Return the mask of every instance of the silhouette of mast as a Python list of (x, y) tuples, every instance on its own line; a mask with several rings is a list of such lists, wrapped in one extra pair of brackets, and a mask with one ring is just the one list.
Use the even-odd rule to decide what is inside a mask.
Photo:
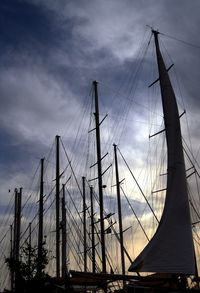
[[(17, 189), (15, 189), (15, 207), (14, 226), (14, 236), (13, 243), (14, 241), (13, 248), (13, 257), (15, 262), (17, 263), (19, 262), (19, 258), (20, 240), (21, 220), (21, 209), (22, 193), (22, 189), (21, 187), (19, 193)], [(14, 276), (14, 284), (11, 284), (14, 288), (16, 292), (18, 291), (19, 283), (19, 273), (17, 269)]]
[(42, 268), (42, 257), (43, 239), (43, 207), (44, 189), (44, 178), (43, 180), (44, 174), (44, 158), (42, 158), (40, 162), (41, 166), (40, 183), (40, 190), (39, 207), (39, 223), (38, 240), (38, 274), (41, 274)]
[(159, 76), (157, 80), (150, 85), (150, 86), (159, 81), (160, 85), (162, 105), (163, 109), (167, 149), (167, 185), (164, 209), (157, 229), (154, 235), (143, 250), (134, 261), (128, 271), (154, 272), (176, 274), (191, 275), (195, 274), (195, 264), (193, 238), (192, 236), (190, 210), (189, 205), (185, 166), (182, 142), (182, 138), (180, 124), (180, 119), (175, 94), (168, 74), (168, 70), (166, 67), (160, 50), (158, 38), (158, 32), (153, 30), (152, 32), (154, 36)]
[[(10, 259), (13, 259), (13, 226), (11, 223), (10, 228)], [(12, 268), (10, 271), (10, 280), (11, 284), (10, 282), (11, 287), (11, 291), (13, 291), (14, 277), (14, 273)]]
[(60, 194), (59, 196), (60, 190), (60, 165), (59, 152), (59, 148), (60, 136), (57, 135), (56, 138), (56, 275), (58, 279), (60, 276)]
[(95, 111), (94, 116), (95, 114), (96, 136), (96, 141), (97, 157), (98, 177), (99, 200), (100, 208), (100, 230), (101, 240), (102, 260), (102, 272), (106, 274), (106, 261), (105, 242), (104, 226), (104, 222), (103, 207), (104, 209), (103, 198), (102, 179), (101, 153), (100, 135), (100, 131), (99, 112), (98, 93), (98, 89), (97, 85), (98, 85), (97, 81), (93, 81), (94, 92), (95, 96)]
[(31, 221), (29, 224), (29, 244), (28, 249), (29, 247), (28, 260), (28, 278), (30, 281), (31, 271), (31, 247), (32, 241), (31, 237), (32, 239), (31, 234), (32, 234)]
[(63, 194), (62, 199), (62, 278), (65, 278), (67, 273), (66, 262), (67, 264), (66, 255), (66, 223), (66, 215), (65, 198), (65, 184), (63, 184), (62, 187)]
[(91, 232), (92, 248), (92, 272), (95, 273), (96, 266), (95, 265), (95, 242), (94, 225), (94, 215), (93, 198), (93, 188), (94, 187), (90, 186), (90, 197), (91, 213)]
[(87, 270), (87, 247), (86, 230), (86, 203), (85, 186), (85, 177), (82, 177), (82, 181), (83, 195), (83, 230), (84, 246), (84, 272), (88, 271)]
[(122, 270), (122, 274), (125, 275), (125, 265), (124, 252), (123, 235), (122, 217), (121, 208), (121, 200), (120, 189), (120, 185), (118, 169), (117, 149), (117, 145), (115, 144), (113, 145), (114, 147), (115, 164), (116, 182), (117, 200), (118, 206), (118, 211), (119, 227), (120, 241), (121, 259)]

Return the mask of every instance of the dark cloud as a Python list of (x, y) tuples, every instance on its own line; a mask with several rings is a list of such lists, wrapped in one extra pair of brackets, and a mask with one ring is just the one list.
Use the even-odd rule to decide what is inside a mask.
[[(129, 113), (122, 132), (130, 141), (130, 134), (135, 132), (138, 128), (133, 121), (128, 126), (127, 121), (132, 119), (133, 113), (131, 109), (134, 104), (128, 100), (134, 98), (128, 82), (132, 73), (138, 64), (135, 57), (147, 24), (152, 25), (166, 33), (189, 42), (198, 43), (198, 34), (194, 34), (198, 27), (198, 17), (199, 5), (198, 1), (189, 2), (171, 1), (167, 2), (148, 1), (127, 1), (103, 2), (74, 1), (62, 2), (36, 0), (22, 1), (4, 1), (0, 2), (1, 20), (1, 106), (1, 121), (4, 128), (2, 149), (4, 154), (3, 163), (11, 151), (9, 147), (5, 148), (4, 145), (11, 145), (18, 139), (22, 142), (17, 145), (24, 145), (24, 141), (37, 142), (37, 147), (40, 151), (42, 136), (50, 143), (50, 136), (54, 137), (68, 123), (60, 121), (71, 121), (75, 115), (81, 108), (85, 102), (84, 98), (93, 79), (100, 81), (99, 85), (102, 102), (109, 110), (110, 120)], [(188, 103), (192, 111), (198, 103), (199, 83), (197, 82), (199, 78), (198, 49), (192, 48), (170, 39), (165, 38), (166, 45), (171, 54), (175, 53), (176, 62), (185, 86), (184, 93), (194, 103)], [(147, 80), (145, 84), (139, 84), (140, 94), (137, 93), (137, 98), (141, 104), (146, 96), (144, 89), (152, 80)], [(134, 105), (135, 120), (143, 120), (145, 111)], [(132, 142), (136, 146), (139, 140), (137, 134)], [(29, 155), (28, 144), (26, 145), (24, 157)], [(142, 73), (139, 79), (146, 79), (146, 74)], [(192, 70), (184, 70), (185, 66)], [(152, 63), (149, 59), (149, 68)], [(12, 156), (14, 161), (17, 156)], [(143, 150), (143, 144), (139, 148)], [(191, 62), (195, 63), (193, 68)], [(152, 75), (152, 79), (157, 77)]]
[(22, 52), (24, 50), (28, 49), (36, 53), (40, 53), (35, 50), (43, 47), (48, 48), (48, 46), (55, 46), (59, 39), (58, 32), (55, 28), (52, 21), (53, 17), (51, 11), (44, 9), (40, 6), (40, 7), (30, 3), (26, 3), (25, 1), (15, 1), (11, 0), (7, 1), (2, 0), (0, 4), (0, 14), (1, 24), (0, 28), (1, 38), (1, 50), (6, 49), (14, 50)]

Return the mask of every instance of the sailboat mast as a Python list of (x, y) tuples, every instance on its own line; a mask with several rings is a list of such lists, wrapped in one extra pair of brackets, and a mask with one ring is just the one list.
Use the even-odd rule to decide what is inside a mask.
[(94, 228), (94, 214), (93, 197), (93, 188), (94, 187), (90, 186), (90, 196), (91, 212), (91, 229), (92, 245), (92, 272), (95, 273), (95, 236), (94, 231), (95, 233)]
[(121, 206), (121, 201), (120, 186), (119, 177), (118, 166), (117, 149), (117, 145), (115, 144), (113, 144), (114, 148), (115, 164), (116, 182), (117, 200), (118, 205), (118, 209), (119, 227), (120, 241), (121, 259), (122, 270), (122, 274), (125, 275), (125, 265), (124, 252), (123, 235), (122, 217)]
[(32, 237), (31, 233), (32, 235), (31, 221), (29, 224), (29, 238), (28, 249), (29, 247), (28, 256), (28, 278), (30, 281), (31, 273), (31, 251), (32, 239), (31, 235)]
[[(176, 99), (174, 91), (160, 50), (158, 38), (159, 31), (152, 30), (154, 36), (155, 42), (160, 84), (164, 117), (166, 135), (166, 139), (168, 151), (168, 166), (167, 189), (167, 193), (173, 192), (172, 187), (175, 179), (177, 186), (174, 187), (174, 193), (181, 196), (182, 208), (184, 204), (185, 214), (182, 220), (184, 224), (187, 219), (188, 227), (188, 231), (185, 233), (188, 233), (188, 248), (189, 246), (192, 252), (193, 249), (193, 254), (190, 261), (192, 267), (194, 268), (194, 250), (191, 226), (191, 221), (189, 205), (188, 192), (186, 177), (185, 164), (184, 159), (180, 121)], [(166, 198), (168, 195), (166, 193)]]
[(59, 150), (59, 146), (60, 138), (57, 134), (56, 139), (56, 275), (59, 279), (60, 275), (60, 165)]
[(21, 207), (22, 193), (22, 189), (21, 187), (19, 193), (17, 190), (17, 217), (16, 234), (16, 246), (15, 257), (16, 261), (19, 261), (19, 257), (20, 241), (21, 225)]
[[(11, 223), (10, 228), (10, 259), (13, 259), (13, 226)], [(13, 291), (13, 287), (14, 275), (13, 269), (10, 269), (10, 285), (11, 291)]]
[(95, 98), (95, 111), (94, 116), (95, 114), (96, 134), (96, 140), (97, 156), (98, 176), (98, 184), (99, 194), (100, 214), (100, 230), (101, 240), (102, 260), (102, 272), (105, 273), (106, 273), (106, 261), (105, 242), (104, 226), (104, 222), (103, 207), (104, 209), (103, 198), (102, 179), (102, 175), (101, 156), (101, 152), (100, 133), (99, 112), (98, 93), (98, 89), (97, 85), (98, 85), (97, 81), (93, 81), (94, 90)]
[(82, 181), (83, 195), (83, 230), (84, 246), (84, 272), (88, 271), (87, 270), (87, 247), (86, 230), (86, 203), (85, 186), (85, 177), (82, 177)]
[[(22, 193), (22, 189), (21, 187), (19, 193), (17, 189), (15, 189), (15, 209), (14, 228), (14, 237), (13, 241), (14, 241), (13, 253), (13, 257), (16, 263), (20, 262), (19, 261), (20, 240), (21, 222), (21, 211)], [(12, 286), (16, 292), (18, 292), (20, 276), (19, 277), (19, 272), (17, 269), (14, 275), (14, 281), (12, 285)]]
[(131, 271), (170, 273), (187, 275), (195, 273), (194, 247), (193, 243), (188, 195), (184, 157), (182, 144), (182, 140), (178, 108), (174, 91), (162, 56), (160, 50), (157, 31), (152, 31), (154, 35), (155, 41), (160, 86), (164, 118), (168, 160), (167, 163), (167, 185), (164, 209), (156, 232), (150, 241), (133, 263), (129, 269)]
[(42, 257), (43, 239), (43, 206), (44, 188), (44, 178), (43, 180), (44, 174), (44, 158), (42, 158), (40, 162), (41, 166), (40, 183), (40, 190), (39, 207), (39, 223), (38, 240), (38, 274), (41, 274), (42, 268)]
[(63, 184), (62, 187), (63, 194), (62, 195), (62, 278), (64, 279), (66, 276), (67, 271), (67, 267), (66, 248), (66, 216), (65, 197), (65, 184)]

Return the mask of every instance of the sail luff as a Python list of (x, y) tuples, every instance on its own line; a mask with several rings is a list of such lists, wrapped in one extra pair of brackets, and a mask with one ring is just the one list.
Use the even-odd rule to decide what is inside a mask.
[(194, 274), (195, 270), (194, 252), (191, 225), (186, 177), (183, 151), (180, 124), (177, 104), (176, 99), (163, 58), (160, 51), (158, 39), (158, 32), (153, 31), (155, 39), (156, 51), (158, 65), (159, 77), (165, 125), (168, 158), (167, 167), (167, 187), (164, 210), (158, 227), (156, 232), (151, 240), (131, 265), (128, 271), (154, 272), (184, 274)]

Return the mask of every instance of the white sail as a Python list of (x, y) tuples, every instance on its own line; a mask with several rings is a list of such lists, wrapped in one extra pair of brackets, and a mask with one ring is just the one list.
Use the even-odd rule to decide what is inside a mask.
[(129, 271), (152, 272), (184, 274), (195, 274), (195, 265), (194, 252), (191, 225), (186, 178), (185, 167), (182, 144), (179, 117), (175, 95), (159, 48), (158, 37), (158, 32), (154, 32), (158, 64), (159, 76), (165, 124), (166, 137), (168, 152), (167, 189), (166, 194), (165, 205), (161, 219), (157, 230), (153, 237), (144, 249), (130, 266)]

